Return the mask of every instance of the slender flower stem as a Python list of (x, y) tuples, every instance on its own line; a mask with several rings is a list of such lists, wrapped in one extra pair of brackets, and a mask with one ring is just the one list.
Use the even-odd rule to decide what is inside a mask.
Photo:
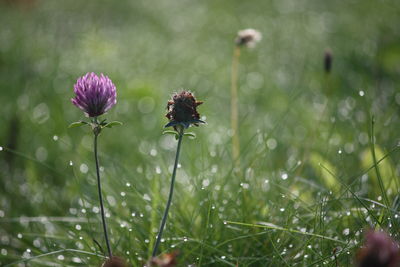
[(233, 132), (232, 139), (232, 155), (234, 163), (236, 168), (240, 168), (240, 158), (239, 160), (240, 150), (239, 132), (238, 121), (238, 70), (239, 66), (240, 48), (239, 46), (236, 46), (234, 50), (233, 57), (232, 65), (231, 82), (231, 128)]
[[(112, 257), (112, 253), (107, 231), (107, 226), (105, 218), (105, 214), (104, 210), (102, 194), (101, 184), (99, 168), (98, 154), (97, 149), (97, 142), (98, 134), (97, 130), (94, 130), (94, 154), (96, 166), (97, 179), (98, 189), (99, 199), (101, 211), (101, 215), (103, 227), (104, 234), (110, 260)], [(95, 122), (97, 125), (97, 118), (95, 118)]]
[(168, 213), (172, 200), (173, 193), (176, 174), (181, 146), (182, 141), (183, 137), (184, 131), (182, 128), (178, 130), (179, 134), (177, 149), (174, 166), (171, 181), (169, 195), (166, 207), (163, 216), (160, 227), (158, 233), (156, 242), (152, 253), (152, 257), (156, 257), (158, 249), (162, 236), (162, 235), (165, 225), (167, 219)]

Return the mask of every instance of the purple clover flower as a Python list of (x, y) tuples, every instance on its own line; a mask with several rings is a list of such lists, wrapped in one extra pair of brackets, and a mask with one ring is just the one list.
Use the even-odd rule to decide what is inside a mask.
[(95, 73), (91, 72), (79, 78), (74, 86), (75, 97), (71, 99), (72, 103), (77, 107), (84, 111), (88, 117), (96, 117), (101, 115), (107, 112), (110, 108), (116, 104), (116, 87), (108, 77), (102, 74), (98, 77)]
[(358, 263), (357, 267), (396, 267), (400, 266), (400, 251), (399, 244), (392, 239), (386, 232), (370, 230), (366, 233), (366, 237), (364, 245), (358, 252), (357, 259)]

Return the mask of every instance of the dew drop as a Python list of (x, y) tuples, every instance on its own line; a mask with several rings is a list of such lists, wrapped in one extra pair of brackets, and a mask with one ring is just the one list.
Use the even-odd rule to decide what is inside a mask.
[(1, 253), (4, 257), (5, 256), (9, 253), (8, 252), (7, 250), (3, 248), (2, 250), (1, 248)]
[(89, 169), (87, 165), (83, 163), (79, 166), (81, 167), (79, 168), (82, 173), (86, 174), (87, 173)]
[(156, 170), (155, 170), (157, 174), (161, 174), (161, 172), (162, 172), (160, 167), (158, 166), (156, 166)]
[(344, 234), (342, 235), (349, 235), (350, 234), (350, 230), (351, 229), (347, 228), (345, 229), (344, 229), (342, 233)]

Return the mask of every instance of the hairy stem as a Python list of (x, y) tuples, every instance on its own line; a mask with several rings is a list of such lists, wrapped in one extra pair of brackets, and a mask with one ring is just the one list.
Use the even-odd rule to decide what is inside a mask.
[(238, 121), (238, 70), (239, 66), (240, 48), (239, 46), (236, 46), (234, 50), (233, 57), (232, 65), (231, 82), (231, 128), (233, 132), (232, 139), (232, 155), (234, 163), (236, 168), (240, 168), (240, 158), (239, 160), (240, 150), (239, 132)]
[[(112, 258), (112, 253), (107, 231), (107, 226), (105, 218), (105, 214), (104, 210), (102, 194), (101, 184), (99, 168), (98, 154), (97, 150), (97, 146), (98, 132), (94, 131), (94, 154), (96, 166), (97, 181), (99, 198), (100, 205), (101, 211), (101, 215), (103, 227), (104, 234), (108, 252), (110, 258)], [(95, 118), (95, 122), (97, 122), (97, 118)]]
[(182, 141), (184, 132), (183, 128), (179, 130), (179, 135), (177, 148), (174, 166), (171, 181), (169, 195), (167, 203), (162, 219), (160, 227), (158, 232), (157, 239), (155, 243), (154, 248), (152, 253), (152, 257), (155, 257), (157, 254), (158, 248), (161, 241), (162, 235), (166, 222), (169, 210), (172, 200), (173, 193), (176, 174), (181, 146)]

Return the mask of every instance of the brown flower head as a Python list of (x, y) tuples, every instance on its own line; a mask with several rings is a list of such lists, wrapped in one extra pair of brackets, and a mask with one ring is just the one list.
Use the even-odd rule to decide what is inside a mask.
[(358, 251), (357, 258), (358, 267), (396, 267), (400, 266), (400, 253), (399, 244), (392, 240), (384, 231), (378, 232), (370, 230), (366, 234), (365, 242), (363, 247)]
[(168, 101), (167, 108), (167, 112), (166, 116), (170, 122), (164, 126), (167, 127), (174, 127), (175, 131), (177, 126), (180, 125), (187, 129), (191, 124), (198, 126), (199, 123), (206, 123), (200, 119), (200, 115), (197, 111), (197, 107), (203, 103), (202, 101), (197, 101), (192, 93), (185, 90), (179, 93), (175, 93), (172, 97), (172, 99)]
[(235, 40), (236, 45), (241, 46), (245, 45), (247, 47), (251, 48), (255, 47), (256, 43), (258, 43), (262, 38), (262, 36), (260, 32), (256, 30), (252, 29), (247, 29), (239, 31)]
[(330, 73), (331, 71), (333, 58), (332, 55), (332, 51), (330, 49), (326, 49), (324, 55), (324, 68), (326, 73)]
[(177, 266), (177, 262), (176, 259), (179, 253), (175, 251), (176, 252), (174, 252), (167, 254), (163, 254), (158, 257), (154, 257), (150, 262), (150, 266), (165, 267), (172, 267)]
[(125, 261), (121, 258), (114, 256), (111, 258), (106, 260), (101, 267), (127, 267), (127, 265)]

